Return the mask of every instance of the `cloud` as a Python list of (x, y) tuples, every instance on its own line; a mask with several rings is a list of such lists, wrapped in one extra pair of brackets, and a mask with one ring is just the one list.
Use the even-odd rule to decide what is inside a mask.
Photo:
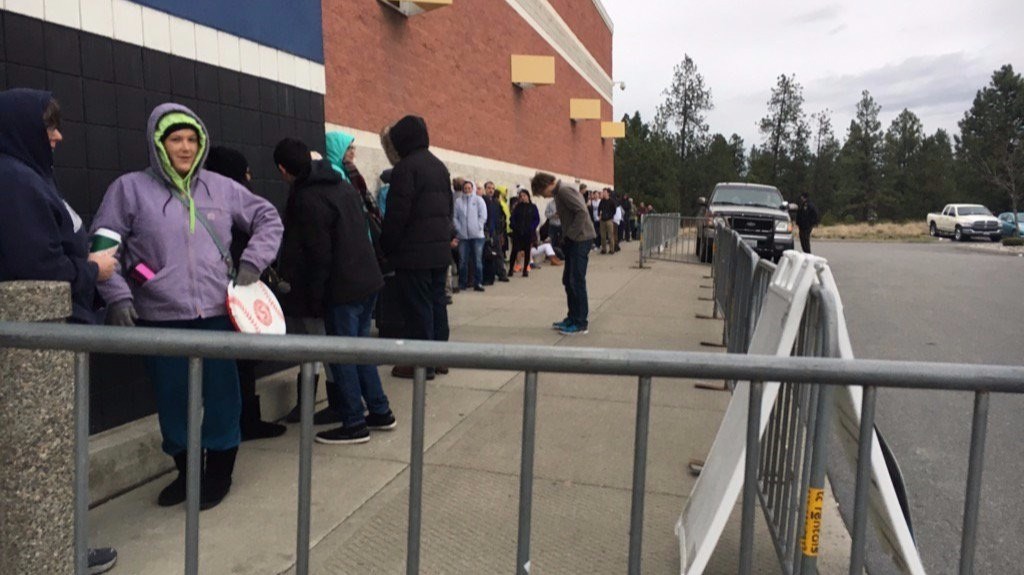
[(794, 24), (815, 24), (836, 19), (842, 14), (843, 10), (842, 6), (838, 4), (833, 4), (800, 14), (792, 18), (788, 22)]
[(955, 105), (965, 110), (969, 106), (976, 91), (985, 85), (991, 72), (979, 58), (971, 57), (961, 52), (937, 55), (917, 56), (860, 73), (820, 78), (811, 81), (804, 90), (807, 98), (822, 102), (835, 111), (853, 111), (863, 90), (868, 90), (876, 101), (887, 111), (909, 109), (919, 114), (927, 113), (936, 109), (945, 111)]

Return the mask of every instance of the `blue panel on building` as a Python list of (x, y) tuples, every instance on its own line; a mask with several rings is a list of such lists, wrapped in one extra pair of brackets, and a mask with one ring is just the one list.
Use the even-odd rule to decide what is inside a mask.
[(240, 2), (233, 0), (131, 0), (137, 3), (272, 47), (320, 63), (324, 63), (323, 50), (322, 13), (320, 0), (247, 0)]

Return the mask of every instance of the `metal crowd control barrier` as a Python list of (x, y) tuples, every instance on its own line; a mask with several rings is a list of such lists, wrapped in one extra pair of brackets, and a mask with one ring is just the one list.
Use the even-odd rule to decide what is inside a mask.
[[(862, 452), (873, 423), (873, 390), (879, 387), (969, 390), (977, 394), (964, 521), (961, 573), (970, 573), (974, 552), (989, 392), (1024, 393), (1024, 367), (832, 359), (835, 306), (827, 292), (816, 291), (800, 345), (801, 351), (813, 357), (784, 357), (710, 353), (431, 342), (308, 336), (258, 336), (200, 331), (41, 324), (0, 323), (0, 348), (69, 350), (76, 353), (76, 574), (86, 574), (87, 518), (89, 353), (111, 353), (189, 357), (188, 470), (185, 573), (195, 575), (199, 567), (199, 493), (198, 484), (201, 358), (272, 360), (302, 364), (303, 395), (299, 474), (296, 574), (306, 575), (309, 571), (311, 498), (313, 393), (312, 366), (315, 361), (364, 364), (448, 365), (455, 368), (525, 372), (524, 402), (516, 574), (529, 572), (537, 394), (540, 373), (600, 374), (638, 377), (632, 506), (629, 538), (628, 573), (640, 574), (651, 388), (653, 378), (752, 380), (751, 401), (759, 401), (762, 381), (781, 381), (789, 384), (788, 398), (773, 416), (772, 431), (757, 449), (747, 449), (741, 552), (741, 573), (751, 572), (754, 502), (761, 499), (787, 573), (813, 574), (815, 563), (787, 564), (800, 534), (804, 504), (792, 473), (800, 471), (800, 486), (822, 484), (825, 452), (818, 444), (830, 404), (827, 397), (832, 385), (860, 385), (871, 391), (871, 404), (866, 393), (861, 438)], [(421, 541), (426, 370), (417, 366), (414, 374), (407, 552), (407, 574), (418, 573)], [(870, 459), (860, 458), (856, 509), (860, 528), (853, 532), (854, 558), (862, 557)], [(748, 420), (748, 438), (757, 443), (760, 410), (753, 409)], [(785, 447), (804, 444), (799, 454)], [(850, 573), (862, 573), (855, 559)], [(746, 293), (747, 287), (733, 286), (732, 290)]]
[(654, 260), (690, 263), (701, 263), (698, 245), (698, 238), (703, 229), (703, 218), (684, 217), (677, 213), (668, 214), (648, 214), (643, 216), (640, 224), (641, 228), (639, 262), (639, 267), (643, 267), (645, 261)]
[[(789, 378), (776, 379), (762, 374), (752, 378), (747, 427), (747, 445), (759, 444), (759, 448), (746, 450), (741, 533), (740, 573), (751, 573), (753, 553), (754, 501), (760, 502), (783, 571), (788, 574), (815, 574), (821, 521), (821, 503), (828, 460), (827, 438), (834, 409), (832, 385), (805, 385)], [(758, 257), (734, 231), (717, 226), (713, 267), (715, 307), (725, 316), (725, 339), (729, 353), (745, 354), (776, 265)], [(959, 574), (973, 573), (981, 485), (990, 392), (1019, 393), (1020, 386), (998, 389), (969, 376), (969, 365), (949, 366), (965, 379), (956, 383), (945, 377), (937, 377), (920, 388), (973, 391), (975, 395), (963, 522)], [(864, 383), (854, 490), (850, 574), (864, 573), (868, 516), (868, 494), (872, 476), (871, 457), (877, 388), (890, 386), (874, 380)], [(793, 356), (838, 358), (836, 303), (829, 293), (816, 286), (811, 291)], [(764, 381), (783, 381), (763, 437), (759, 436), (761, 393)], [(802, 381), (823, 384), (836, 383), (827, 377), (816, 381)], [(865, 360), (846, 360), (853, 364), (863, 364)]]

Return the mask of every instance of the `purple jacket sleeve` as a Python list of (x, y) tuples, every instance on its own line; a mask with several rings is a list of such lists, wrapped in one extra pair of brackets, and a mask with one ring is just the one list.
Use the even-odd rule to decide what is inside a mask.
[[(131, 196), (127, 193), (122, 179), (117, 179), (109, 187), (99, 208), (93, 219), (91, 231), (94, 233), (98, 228), (106, 228), (120, 234), (123, 239), (131, 235), (134, 211), (132, 205)], [(97, 290), (108, 306), (122, 301), (134, 299), (123, 273), (120, 269), (107, 280), (97, 284)]]
[(235, 194), (232, 218), (235, 226), (249, 232), (250, 240), (237, 265), (245, 262), (263, 271), (276, 259), (283, 233), (283, 224), (275, 207), (266, 200), (250, 192), (240, 185), (234, 184), (231, 189)]

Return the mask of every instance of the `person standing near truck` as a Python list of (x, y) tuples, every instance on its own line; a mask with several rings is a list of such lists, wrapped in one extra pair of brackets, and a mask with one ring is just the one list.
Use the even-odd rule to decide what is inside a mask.
[(799, 237), (802, 251), (807, 254), (811, 254), (810, 239), (813, 228), (819, 224), (819, 215), (815, 205), (811, 202), (807, 193), (802, 193), (800, 197), (800, 202), (797, 214), (796, 221), (799, 231)]

